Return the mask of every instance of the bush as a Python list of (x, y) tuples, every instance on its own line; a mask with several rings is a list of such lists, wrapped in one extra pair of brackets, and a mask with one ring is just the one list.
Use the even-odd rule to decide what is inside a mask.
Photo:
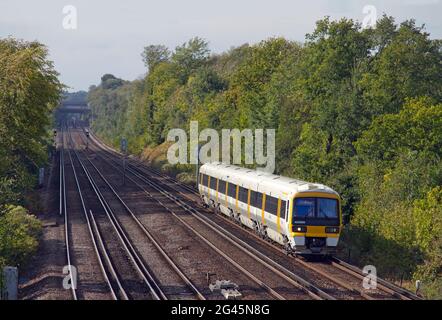
[(442, 299), (442, 278), (441, 280), (442, 271), (442, 188), (439, 186), (430, 190), (425, 198), (415, 201), (413, 209), (414, 220), (416, 227), (416, 244), (424, 251), (424, 263), (418, 267), (413, 276), (414, 280), (423, 280), (423, 291), (426, 297)]
[(0, 264), (7, 265), (19, 266), (27, 262), (32, 255), (36, 252), (38, 245), (38, 239), (41, 234), (42, 226), (40, 221), (34, 216), (29, 214), (27, 210), (20, 206), (9, 206), (4, 214), (0, 218)]

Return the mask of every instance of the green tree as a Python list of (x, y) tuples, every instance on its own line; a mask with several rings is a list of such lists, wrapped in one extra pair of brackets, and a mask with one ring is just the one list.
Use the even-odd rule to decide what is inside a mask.
[(413, 208), (413, 212), (414, 222), (416, 226), (416, 245), (424, 250), (424, 263), (420, 264), (414, 274), (414, 280), (418, 279), (424, 281), (424, 291), (427, 297), (441, 299), (442, 295), (442, 283), (441, 279), (442, 275), (442, 198), (442, 188), (439, 186), (432, 189), (427, 193), (426, 197), (415, 201)]
[(150, 45), (145, 47), (143, 52), (142, 55), (143, 61), (148, 69), (152, 71), (158, 63), (164, 62), (169, 60), (170, 58), (170, 51), (166, 46), (162, 45)]
[(393, 18), (384, 16), (378, 23), (381, 28), (372, 32), (373, 50), (373, 55), (370, 60), (369, 71), (365, 73), (362, 82), (366, 104), (373, 115), (399, 112), (406, 99), (424, 96), (431, 97), (438, 101), (442, 100), (442, 59), (441, 40), (430, 40), (430, 35), (421, 27), (417, 27), (414, 20), (408, 20), (401, 23), (399, 27), (395, 24)]
[(175, 48), (175, 52), (173, 53), (171, 58), (173, 62), (180, 66), (182, 69), (183, 75), (182, 80), (185, 81), (187, 80), (187, 76), (194, 70), (198, 68), (203, 64), (207, 62), (209, 57), (210, 51), (208, 47), (208, 42), (201, 38), (196, 37), (191, 39), (187, 42)]
[(279, 106), (273, 105), (269, 91), (270, 83), (274, 74), (281, 70), (280, 66), (286, 60), (289, 55), (296, 54), (299, 49), (297, 45), (281, 38), (274, 38), (262, 42), (250, 49), (249, 53), (243, 62), (232, 75), (231, 82), (231, 86), (227, 95), (230, 104), (238, 111), (238, 115), (236, 123), (231, 123), (240, 128), (275, 128), (276, 121), (279, 117)]
[(375, 119), (370, 127), (355, 144), (358, 150), (359, 155), (365, 159), (370, 160), (380, 161), (387, 167), (391, 167), (396, 161), (399, 155), (403, 154), (405, 150), (417, 152), (424, 154), (428, 157), (433, 156), (442, 157), (442, 104), (433, 104), (431, 98), (421, 98), (419, 99), (409, 99), (400, 112), (396, 114), (386, 114)]
[[(442, 104), (434, 105), (429, 97), (409, 100), (398, 114), (388, 114), (377, 117), (356, 144), (361, 163), (358, 169), (359, 187), (363, 196), (356, 209), (351, 225), (366, 234), (362, 245), (360, 235), (354, 234), (354, 238), (359, 238), (359, 246), (365, 249), (365, 262), (375, 263), (381, 271), (392, 276), (403, 274), (410, 278), (416, 270), (432, 272), (438, 272), (439, 237), (437, 235), (441, 234), (439, 211), (435, 209), (438, 202), (437, 188), (442, 184), (441, 148), (442, 130)], [(435, 247), (429, 248), (434, 243)]]
[(0, 181), (1, 185), (0, 210), (7, 204), (20, 203), (23, 199), (23, 193), (32, 187), (37, 169), (45, 163), (47, 155), (48, 128), (50, 124), (50, 115), (52, 111), (58, 104), (60, 95), (63, 87), (58, 80), (58, 73), (54, 70), (52, 62), (47, 59), (48, 52), (45, 46), (36, 42), (19, 41), (12, 38), (0, 40)]
[(36, 252), (38, 245), (38, 239), (41, 233), (42, 227), (41, 222), (36, 217), (29, 214), (27, 210), (22, 207), (17, 207), (9, 206), (0, 218), (0, 265), (11, 265), (18, 266), (27, 262), (32, 255)]
[(106, 74), (100, 79), (102, 80), (99, 86), (93, 87), (90, 90), (88, 96), (88, 102), (91, 106), (92, 120), (92, 127), (98, 134), (102, 135), (107, 142), (117, 146), (119, 145), (125, 125), (126, 112), (129, 102), (132, 88), (130, 83), (114, 76), (110, 74)]

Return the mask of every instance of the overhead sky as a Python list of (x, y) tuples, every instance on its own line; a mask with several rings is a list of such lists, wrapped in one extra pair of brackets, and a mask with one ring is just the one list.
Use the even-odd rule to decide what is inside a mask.
[[(227, 0), (220, 1), (204, 0), (43, 0), (0, 0), (0, 38), (11, 36), (27, 40), (37, 40), (47, 45), (52, 59), (63, 83), (71, 87), (70, 91), (85, 90), (92, 84), (97, 84), (104, 73), (111, 73), (126, 80), (133, 80), (143, 75), (146, 71), (140, 56), (144, 46), (151, 44), (163, 44), (172, 49), (195, 36), (203, 37), (209, 42), (211, 51), (217, 53), (245, 43), (255, 43), (272, 36), (282, 36), (291, 40), (303, 41), (306, 33), (313, 32), (316, 21), (327, 15), (334, 19), (345, 17), (353, 18), (362, 22), (373, 10), (364, 13), (364, 7), (373, 5), (379, 18), (384, 13), (394, 16), (397, 22), (413, 17), (419, 25), (424, 23), (432, 38), (442, 38), (442, 0), (391, 0), (371, 1), (349, 0)], [(77, 14), (77, 29), (64, 29), (63, 21), (71, 17), (72, 11), (63, 12), (63, 8), (69, 5), (75, 6)], [(72, 20), (68, 20), (68, 26), (73, 27)]]

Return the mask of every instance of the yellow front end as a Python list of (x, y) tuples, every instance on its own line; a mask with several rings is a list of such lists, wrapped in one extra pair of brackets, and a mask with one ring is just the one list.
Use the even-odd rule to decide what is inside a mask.
[[(291, 236), (291, 245), (294, 252), (298, 254), (308, 254), (331, 255), (336, 253), (339, 238), (342, 227), (342, 215), (339, 195), (330, 193), (314, 192), (303, 192), (295, 195), (291, 202), (289, 216), (290, 214), (290, 223), (289, 228)], [(327, 206), (327, 210), (323, 210), (321, 207)], [(330, 215), (328, 217), (324, 212)]]

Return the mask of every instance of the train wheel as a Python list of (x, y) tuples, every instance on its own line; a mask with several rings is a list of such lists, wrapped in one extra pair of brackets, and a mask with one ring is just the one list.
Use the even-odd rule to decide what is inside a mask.
[(235, 216), (235, 222), (240, 226), (242, 225), (241, 218), (240, 219), (240, 215), (238, 212)]
[(293, 251), (287, 238), (285, 236), (284, 243), (283, 247), (286, 255), (289, 256), (293, 253)]

